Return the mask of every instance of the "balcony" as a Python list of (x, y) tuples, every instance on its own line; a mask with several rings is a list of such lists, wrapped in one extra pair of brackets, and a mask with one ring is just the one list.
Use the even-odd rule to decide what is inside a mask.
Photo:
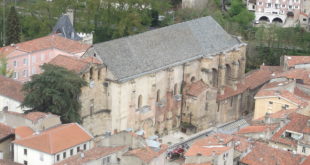
[(266, 8), (264, 9), (265, 13), (268, 13), (280, 15), (280, 9), (270, 8)]

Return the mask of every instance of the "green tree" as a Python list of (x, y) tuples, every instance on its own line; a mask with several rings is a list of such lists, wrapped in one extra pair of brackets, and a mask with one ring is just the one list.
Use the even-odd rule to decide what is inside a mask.
[(7, 18), (7, 28), (6, 33), (7, 41), (6, 39), (7, 44), (15, 43), (19, 43), (20, 41), (20, 35), (21, 29), (19, 19), (17, 13), (15, 9), (16, 8), (12, 6), (10, 10), (9, 14)]
[(0, 75), (7, 77), (11, 77), (12, 75), (11, 71), (10, 73), (7, 67), (7, 61), (5, 57), (0, 54)]
[(81, 93), (81, 88), (87, 84), (85, 81), (76, 74), (64, 68), (49, 64), (44, 64), (41, 68), (45, 71), (41, 74), (32, 76), (32, 80), (24, 84), (23, 89), (25, 93), (25, 98), (22, 104), (23, 107), (28, 107), (32, 109), (28, 111), (52, 112), (51, 113), (61, 116), (62, 122), (80, 122), (80, 117), (79, 113), (81, 106), (79, 102), (79, 97)]

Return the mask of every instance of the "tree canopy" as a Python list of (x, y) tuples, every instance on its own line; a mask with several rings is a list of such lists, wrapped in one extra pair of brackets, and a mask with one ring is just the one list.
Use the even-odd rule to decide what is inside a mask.
[(4, 56), (0, 54), (0, 75), (8, 77), (11, 77), (12, 76), (12, 72), (9, 71), (7, 67), (7, 60)]
[(15, 9), (16, 8), (12, 6), (10, 10), (9, 14), (7, 18), (6, 37), (7, 37), (6, 44), (19, 43), (20, 41), (20, 35), (21, 29), (19, 19), (17, 13)]
[(38, 0), (34, 1), (27, 1), (18, 3), (21, 7), (18, 8), (21, 14), (22, 32), (22, 39), (27, 40), (43, 36), (51, 33), (53, 27), (60, 16), (68, 11), (68, 9), (72, 10), (74, 14), (74, 26), (77, 32), (88, 32), (86, 33), (94, 32), (94, 42), (96, 43), (137, 33), (148, 30), (151, 26), (159, 26), (158, 19), (158, 15), (165, 15), (170, 8), (172, 1), (162, 0), (78, 0), (80, 1), (72, 0), (54, 0), (51, 2), (44, 0)]
[(41, 74), (33, 75), (31, 81), (25, 83), (23, 87), (23, 91), (25, 92), (25, 98), (21, 106), (30, 108), (29, 112), (30, 111), (50, 112), (57, 115), (61, 116), (62, 122), (80, 122), (80, 116), (79, 112), (81, 107), (79, 100), (79, 97), (81, 93), (81, 88), (87, 84), (86, 82), (75, 73), (64, 68), (49, 64), (45, 64), (40, 67), (45, 71)]

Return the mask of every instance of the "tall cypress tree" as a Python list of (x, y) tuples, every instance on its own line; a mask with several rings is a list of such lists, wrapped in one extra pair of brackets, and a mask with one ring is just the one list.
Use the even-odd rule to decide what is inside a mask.
[(7, 27), (6, 34), (6, 38), (7, 38), (6, 42), (8, 42), (5, 44), (19, 43), (20, 41), (20, 34), (21, 28), (17, 13), (14, 6), (12, 6), (10, 10), (9, 14), (7, 18), (7, 24), (6, 29)]

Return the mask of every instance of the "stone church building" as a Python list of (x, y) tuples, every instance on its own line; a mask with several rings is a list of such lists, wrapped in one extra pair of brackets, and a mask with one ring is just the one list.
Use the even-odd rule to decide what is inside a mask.
[[(237, 109), (232, 109), (229, 113), (219, 109), (219, 105), (217, 101), (217, 94), (224, 91), (225, 86), (235, 86), (244, 75), (245, 67), (245, 55), (246, 45), (237, 38), (227, 34), (211, 16), (181, 23), (135, 35), (93, 45), (84, 55), (84, 57), (95, 57), (103, 63), (99, 69), (92, 68), (82, 76), (89, 81), (90, 87), (94, 90), (92, 94), (83, 94), (82, 114), (92, 114), (89, 119), (83, 118), (90, 126), (84, 126), (92, 129), (94, 135), (101, 135), (105, 133), (128, 129), (139, 130), (144, 130), (146, 135), (152, 135), (156, 133), (163, 133), (179, 127), (181, 122), (190, 122), (189, 119), (199, 124), (192, 123), (198, 130), (203, 129), (214, 123), (223, 123), (240, 117), (230, 114), (239, 114)], [(190, 96), (183, 88), (197, 84), (198, 81), (206, 90), (196, 98)], [(102, 116), (111, 120), (110, 124), (103, 123)]]
[[(196, 131), (204, 129), (219, 123), (223, 123), (237, 119), (243, 114), (239, 112), (241, 106), (237, 106), (228, 110), (218, 99), (218, 95), (223, 95), (226, 87), (236, 88), (236, 84), (244, 77), (246, 44), (225, 32), (221, 26), (211, 17), (204, 17), (198, 19), (169, 26), (135, 35), (101, 43), (95, 44), (80, 59), (84, 64), (83, 71), (77, 72), (90, 84), (82, 89), (82, 94), (80, 98), (82, 105), (81, 114), (83, 121), (83, 126), (96, 136), (100, 136), (128, 129), (136, 131), (143, 130), (146, 136), (157, 134), (164, 134), (181, 127), (185, 131), (192, 128)], [(232, 104), (238, 104), (239, 99), (234, 99)]]

